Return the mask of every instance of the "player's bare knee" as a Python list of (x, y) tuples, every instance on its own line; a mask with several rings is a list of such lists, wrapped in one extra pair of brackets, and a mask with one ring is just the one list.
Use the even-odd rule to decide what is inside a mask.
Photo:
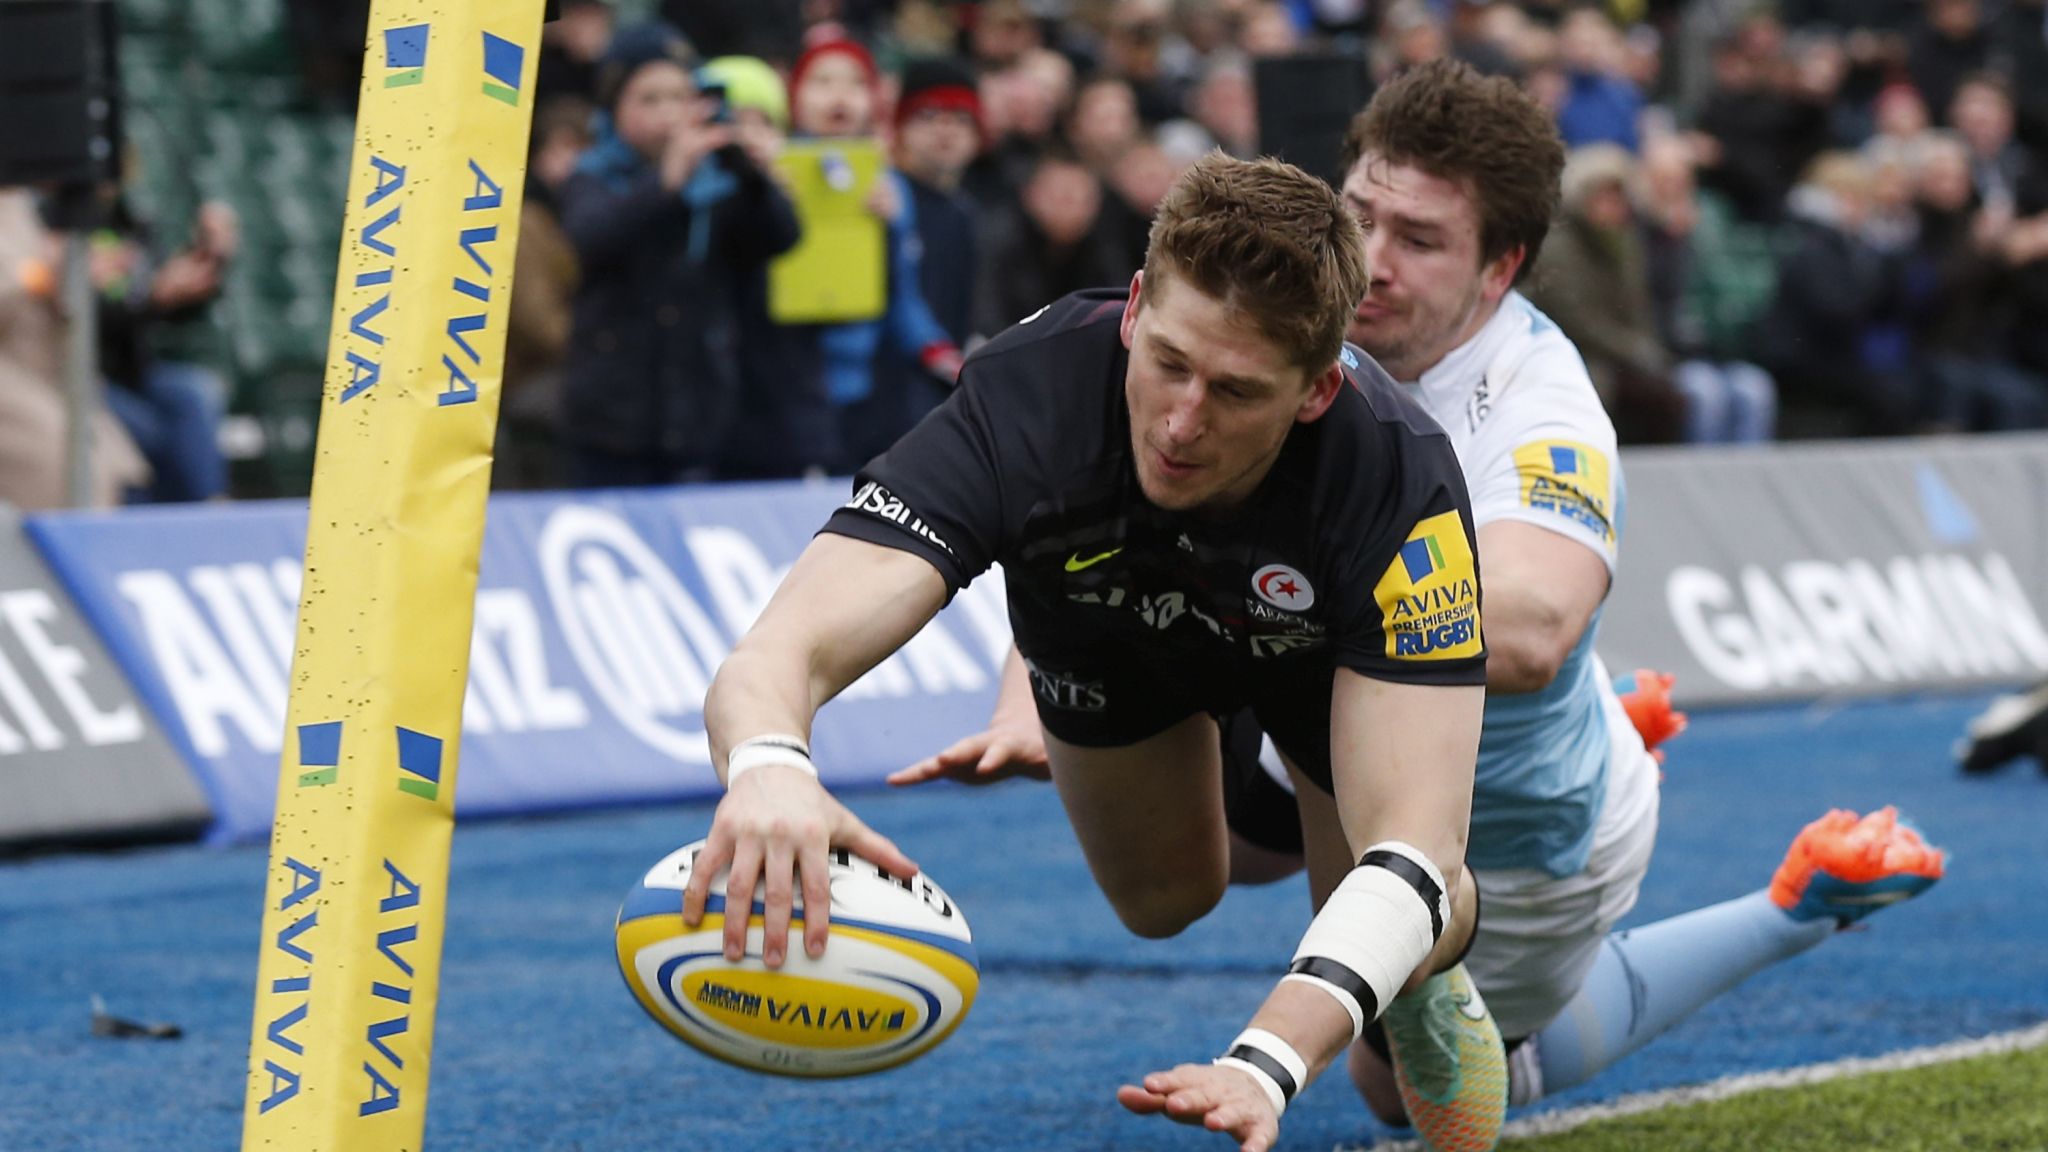
[(1149, 939), (1162, 939), (1176, 936), (1211, 911), (1221, 899), (1225, 889), (1224, 879), (1220, 877), (1213, 883), (1198, 882), (1148, 888), (1109, 898), (1122, 924), (1135, 935)]
[(1215, 906), (1213, 901), (1205, 903), (1194, 900), (1182, 900), (1175, 902), (1160, 901), (1117, 905), (1116, 909), (1120, 920), (1133, 934), (1145, 939), (1167, 939), (1178, 935), (1205, 915)]

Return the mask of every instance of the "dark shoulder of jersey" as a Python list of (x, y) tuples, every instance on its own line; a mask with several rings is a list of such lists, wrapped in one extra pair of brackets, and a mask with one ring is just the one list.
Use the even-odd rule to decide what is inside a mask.
[(1128, 454), (1127, 416), (1123, 396), (1125, 354), (1119, 336), (1125, 292), (1106, 289), (1068, 295), (999, 334), (968, 357), (957, 388), (947, 400), (856, 476), (853, 497), (831, 517), (823, 530), (918, 554), (933, 564), (954, 594), (1014, 547), (1026, 516), (1060, 488), (1121, 470)]
[[(1302, 485), (1314, 525), (1347, 525), (1348, 531), (1326, 531), (1318, 564), (1334, 597), (1328, 609), (1333, 659), (1341, 665), (1376, 679), (1423, 684), (1483, 684), (1485, 654), (1480, 624), (1480, 592), (1472, 516), (1462, 472), (1446, 432), (1369, 356), (1347, 345), (1341, 363), (1349, 383), (1322, 419), (1304, 428), (1318, 430), (1319, 450), (1301, 458), (1290, 481)], [(1313, 476), (1299, 474), (1312, 459)]]

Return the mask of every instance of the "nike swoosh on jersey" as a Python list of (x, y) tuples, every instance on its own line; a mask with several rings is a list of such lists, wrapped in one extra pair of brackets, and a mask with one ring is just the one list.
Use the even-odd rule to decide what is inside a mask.
[(1082, 571), (1114, 556), (1124, 550), (1120, 547), (1085, 559), (1081, 558), (1078, 553), (1071, 555), (1065, 563), (1065, 571), (1070, 573)]

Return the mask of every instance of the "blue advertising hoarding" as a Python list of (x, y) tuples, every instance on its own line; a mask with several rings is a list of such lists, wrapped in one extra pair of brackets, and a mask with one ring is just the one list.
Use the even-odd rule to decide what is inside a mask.
[[(465, 815), (509, 814), (705, 796), (717, 791), (702, 727), (702, 697), (719, 664), (846, 490), (835, 483), (494, 496), (485, 535), (464, 719), (458, 810)], [(267, 837), (273, 811), (304, 548), (306, 505), (277, 502), (42, 516), (28, 526), (51, 564), (198, 774), (217, 813), (210, 840), (243, 843)], [(920, 635), (823, 709), (812, 738), (823, 779), (832, 786), (869, 783), (979, 727), (989, 714), (1009, 637), (999, 572), (967, 589)], [(344, 635), (315, 637), (317, 643), (350, 643)]]

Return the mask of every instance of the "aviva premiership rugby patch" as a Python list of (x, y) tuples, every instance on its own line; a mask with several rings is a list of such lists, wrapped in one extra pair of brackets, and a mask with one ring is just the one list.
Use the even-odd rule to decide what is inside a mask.
[(1445, 660), (1478, 656), (1482, 650), (1476, 570), (1472, 550), (1459, 514), (1455, 510), (1426, 518), (1417, 524), (1374, 589), (1382, 615), (1388, 657), (1409, 660)]
[(1520, 446), (1513, 455), (1521, 487), (1521, 503), (1531, 508), (1555, 514), (1584, 526), (1611, 545), (1614, 541), (1611, 469), (1607, 455), (1598, 449), (1570, 441), (1541, 441)]

